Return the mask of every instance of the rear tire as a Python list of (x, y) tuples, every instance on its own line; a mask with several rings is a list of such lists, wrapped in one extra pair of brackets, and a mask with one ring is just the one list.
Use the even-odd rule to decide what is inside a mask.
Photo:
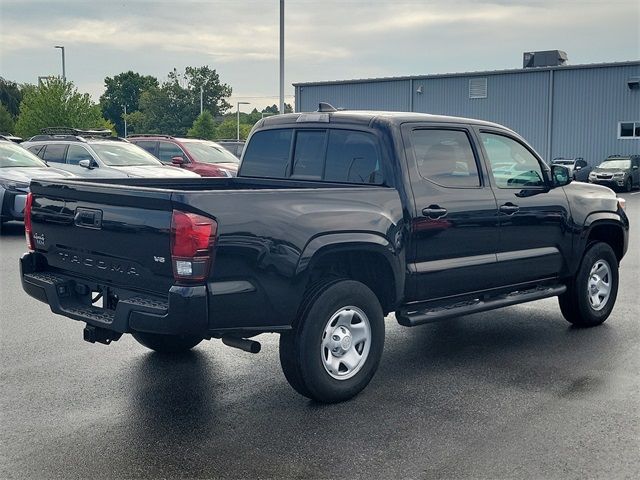
[(339, 280), (317, 288), (308, 296), (299, 322), (292, 331), (281, 334), (279, 349), (282, 369), (287, 380), (299, 394), (320, 402), (333, 403), (351, 399), (366, 387), (376, 372), (383, 351), (384, 339), (384, 316), (378, 299), (370, 289), (360, 282), (349, 280)]
[(187, 351), (199, 344), (203, 340), (200, 336), (186, 335), (168, 335), (143, 332), (133, 332), (132, 335), (137, 342), (146, 347), (159, 353), (178, 353)]
[(579, 269), (575, 277), (569, 282), (567, 291), (558, 297), (561, 311), (565, 319), (577, 327), (590, 327), (602, 324), (609, 316), (614, 306), (617, 295), (619, 278), (618, 271), (618, 261), (611, 247), (603, 242), (597, 242), (588, 247), (584, 255)]

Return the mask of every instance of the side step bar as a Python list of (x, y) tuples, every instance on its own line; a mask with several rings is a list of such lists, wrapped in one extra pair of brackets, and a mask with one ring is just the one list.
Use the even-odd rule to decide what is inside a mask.
[(420, 310), (412, 309), (401, 310), (396, 313), (396, 317), (399, 324), (408, 327), (434, 322), (454, 317), (480, 312), (527, 302), (557, 296), (567, 291), (566, 285), (557, 285), (555, 286), (547, 286), (512, 292), (507, 294), (492, 296), (491, 297), (485, 296), (451, 304), (425, 308)]

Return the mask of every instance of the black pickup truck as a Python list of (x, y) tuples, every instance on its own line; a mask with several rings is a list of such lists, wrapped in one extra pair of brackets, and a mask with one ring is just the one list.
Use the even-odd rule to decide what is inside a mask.
[(629, 224), (622, 201), (607, 187), (572, 182), (564, 166), (548, 166), (520, 136), (503, 126), (478, 120), (410, 113), (336, 111), (323, 104), (318, 112), (268, 117), (257, 123), (246, 146), (237, 178), (72, 180), (33, 181), (26, 209), (25, 228), (29, 251), (20, 259), (23, 290), (50, 306), (53, 312), (85, 323), (84, 340), (109, 344), (127, 332), (148, 348), (167, 353), (188, 350), (204, 339), (218, 338), (228, 345), (257, 353), (261, 344), (250, 338), (267, 331), (280, 333), (280, 358), (285, 377), (298, 392), (317, 401), (334, 402), (351, 398), (366, 386), (376, 371), (384, 345), (384, 317), (393, 312), (398, 322), (407, 327), (558, 295), (561, 313), (573, 325), (587, 327), (604, 323), (614, 307), (618, 286), (618, 266), (627, 249)]

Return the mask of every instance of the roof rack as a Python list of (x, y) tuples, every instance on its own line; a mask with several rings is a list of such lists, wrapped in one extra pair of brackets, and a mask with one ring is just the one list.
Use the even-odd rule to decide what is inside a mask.
[(12, 141), (16, 143), (20, 143), (23, 139), (10, 133), (6, 132), (0, 132), (0, 139), (8, 141)]
[(89, 139), (95, 139), (119, 141), (127, 141), (119, 137), (114, 137), (111, 130), (106, 129), (84, 130), (67, 127), (47, 127), (42, 129), (41, 128), (41, 133), (30, 138), (29, 141), (63, 140), (70, 141), (86, 142)]
[(128, 138), (138, 138), (153, 137), (157, 137), (173, 139), (174, 137), (170, 135), (164, 134), (132, 134), (125, 137)]

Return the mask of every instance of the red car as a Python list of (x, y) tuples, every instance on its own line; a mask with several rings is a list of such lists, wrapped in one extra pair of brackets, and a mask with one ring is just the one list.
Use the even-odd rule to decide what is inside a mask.
[(206, 177), (231, 177), (237, 174), (239, 159), (223, 147), (212, 141), (189, 138), (180, 138), (164, 135), (132, 135), (127, 137), (127, 140), (139, 146), (158, 158), (163, 163), (181, 167)]

